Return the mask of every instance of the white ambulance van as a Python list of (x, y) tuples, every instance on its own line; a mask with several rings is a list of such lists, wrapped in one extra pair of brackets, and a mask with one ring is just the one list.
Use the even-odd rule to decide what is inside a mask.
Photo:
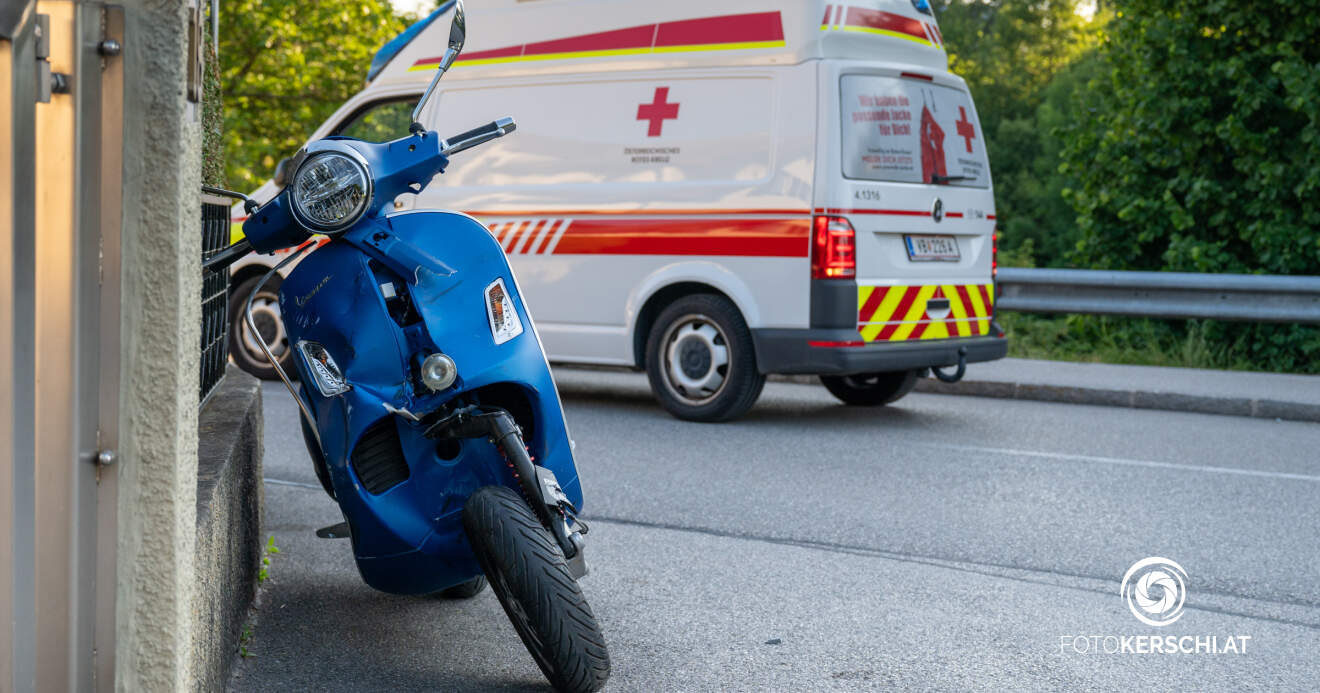
[[(928, 370), (1002, 358), (1007, 344), (993, 319), (995, 209), (984, 136), (964, 80), (949, 72), (942, 37), (926, 0), (859, 0), (844, 4), (814, 0), (471, 0), (467, 5), (471, 43), (439, 85), (422, 122), (442, 135), (511, 114), (518, 122), (517, 133), (457, 157), (428, 187), (395, 200), (396, 211), (435, 207), (464, 211), (485, 223), (508, 254), (552, 362), (645, 368), (658, 401), (675, 416), (698, 421), (729, 421), (752, 407), (768, 374), (812, 374), (847, 405), (883, 405), (904, 396)], [(366, 87), (313, 134), (313, 139), (336, 134), (383, 141), (406, 135), (409, 115), (445, 49), (446, 6), (378, 54)], [(236, 295), (276, 259), (258, 257), (235, 271)], [(257, 308), (265, 329), (279, 341), (278, 307), (269, 293)], [(261, 363), (238, 336), (234, 357), (245, 366)], [(255, 194), (263, 202), (279, 189), (273, 181)]]

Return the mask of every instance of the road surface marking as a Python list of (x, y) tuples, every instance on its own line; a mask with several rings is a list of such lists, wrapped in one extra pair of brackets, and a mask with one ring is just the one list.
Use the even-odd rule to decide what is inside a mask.
[(1028, 457), (1060, 461), (1087, 462), (1127, 466), (1211, 473), (1316, 482), (1320, 482), (1320, 476), (1281, 472), (1254, 470), (1236, 468), (1162, 462), (1072, 454), (1043, 452), (1013, 449), (926, 443), (917, 443), (920, 445), (948, 450)]

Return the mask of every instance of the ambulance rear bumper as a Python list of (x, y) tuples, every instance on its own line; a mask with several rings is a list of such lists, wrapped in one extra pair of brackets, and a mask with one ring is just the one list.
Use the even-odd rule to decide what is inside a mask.
[(1007, 352), (1007, 339), (994, 336), (920, 341), (872, 343), (864, 346), (845, 346), (856, 342), (860, 337), (855, 330), (817, 329), (756, 329), (752, 331), (759, 371), (766, 374), (850, 375), (951, 366), (958, 364), (960, 349), (966, 348), (966, 363), (986, 362), (1003, 358)]

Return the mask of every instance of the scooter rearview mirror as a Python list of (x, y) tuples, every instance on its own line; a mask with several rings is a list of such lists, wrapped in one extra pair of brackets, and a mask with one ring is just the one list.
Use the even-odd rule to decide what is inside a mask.
[(422, 97), (418, 102), (411, 116), (410, 132), (415, 134), (425, 132), (426, 128), (420, 123), (421, 116), (440, 79), (451, 66), (461, 52), (465, 43), (466, 33), (466, 24), (463, 0), (456, 0), (454, 14), (451, 24), (449, 43), (437, 69), (436, 73)]
[(457, 0), (456, 5), (455, 14), (451, 23), (451, 28), (448, 48), (456, 54), (460, 52), (463, 48), (465, 41), (466, 28), (465, 23), (465, 15), (463, 7), (462, 0)]
[(289, 183), (293, 173), (292, 168), (292, 159), (287, 156), (278, 162), (275, 168), (273, 176), (273, 181), (281, 188), (286, 187)]

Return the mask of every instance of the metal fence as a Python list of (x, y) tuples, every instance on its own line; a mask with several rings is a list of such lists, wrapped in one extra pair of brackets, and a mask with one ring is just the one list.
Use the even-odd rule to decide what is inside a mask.
[(1185, 273), (1003, 268), (998, 271), (997, 310), (1031, 313), (1072, 313), (1178, 319), (1196, 319), (1320, 325), (1320, 276), (1226, 275)]
[[(223, 379), (228, 359), (228, 305), (229, 273), (227, 268), (220, 271), (203, 271), (201, 303), (202, 307), (202, 324), (200, 358), (200, 396), (203, 405)], [(204, 261), (228, 246), (230, 233), (229, 199), (203, 194), (201, 208), (203, 241), (202, 246), (202, 260)]]

